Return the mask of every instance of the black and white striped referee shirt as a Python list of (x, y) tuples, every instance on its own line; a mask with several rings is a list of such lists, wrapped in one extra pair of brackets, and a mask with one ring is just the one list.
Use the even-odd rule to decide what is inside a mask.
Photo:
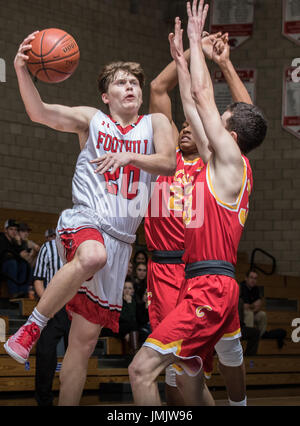
[(34, 280), (39, 280), (44, 281), (45, 285), (47, 285), (55, 274), (63, 265), (58, 253), (56, 245), (55, 238), (54, 240), (48, 241), (42, 245), (38, 255), (34, 272)]

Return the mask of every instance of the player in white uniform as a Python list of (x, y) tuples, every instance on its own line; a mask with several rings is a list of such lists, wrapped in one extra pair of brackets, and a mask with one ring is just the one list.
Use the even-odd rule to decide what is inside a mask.
[(93, 351), (102, 327), (116, 329), (122, 302), (122, 291), (135, 232), (146, 209), (150, 194), (149, 185), (156, 175), (171, 175), (175, 173), (176, 161), (171, 125), (163, 114), (154, 114), (142, 117), (138, 115), (142, 100), (143, 73), (138, 63), (121, 63), (108, 64), (98, 78), (102, 100), (108, 107), (110, 116), (90, 107), (71, 107), (47, 104), (43, 102), (29, 75), (26, 65), (28, 58), (25, 52), (31, 48), (30, 42), (35, 38), (35, 32), (22, 41), (15, 59), (15, 66), (21, 95), (27, 112), (31, 120), (61, 131), (78, 133), (81, 151), (77, 163), (72, 186), (74, 207), (63, 212), (59, 220), (57, 230), (60, 251), (67, 262), (53, 278), (27, 322), (5, 344), (6, 351), (18, 361), (24, 363), (47, 321), (68, 302), (72, 318), (68, 347), (60, 374), (60, 405), (75, 405), (79, 403), (86, 376), (88, 360)]

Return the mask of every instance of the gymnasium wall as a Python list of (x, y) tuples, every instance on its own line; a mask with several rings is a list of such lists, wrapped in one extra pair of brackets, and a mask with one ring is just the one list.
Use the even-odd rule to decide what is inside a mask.
[[(164, 21), (166, 0), (140, 0), (134, 3), (127, 0), (12, 0), (0, 0), (0, 57), (6, 61), (6, 82), (0, 83), (0, 208), (59, 214), (61, 210), (71, 206), (71, 181), (79, 148), (76, 136), (50, 130), (45, 127), (31, 123), (25, 112), (19, 93), (13, 65), (13, 60), (20, 43), (26, 35), (37, 29), (56, 27), (64, 29), (72, 34), (78, 42), (81, 52), (80, 66), (70, 79), (58, 85), (36, 83), (44, 102), (61, 103), (72, 106), (79, 105), (102, 106), (97, 91), (97, 75), (104, 64), (114, 60), (130, 60), (140, 62), (144, 67), (148, 84), (170, 59), (167, 35), (171, 27)], [(235, 65), (241, 67), (254, 67), (258, 70), (257, 93), (257, 103), (264, 111), (269, 121), (269, 132), (264, 145), (250, 155), (255, 181), (250, 213), (240, 249), (250, 254), (253, 248), (258, 247), (265, 249), (275, 256), (278, 262), (278, 271), (290, 275), (300, 275), (300, 200), (298, 163), (300, 155), (300, 141), (281, 128), (281, 92), (283, 67), (290, 64), (293, 58), (300, 56), (299, 47), (281, 36), (281, 0), (258, 0), (255, 12), (254, 37), (231, 54)], [(178, 93), (173, 95), (175, 120), (179, 126), (183, 118)], [(149, 88), (147, 84), (144, 94), (143, 112), (147, 111)], [(138, 7), (138, 14), (131, 13), (130, 6), (135, 3)]]

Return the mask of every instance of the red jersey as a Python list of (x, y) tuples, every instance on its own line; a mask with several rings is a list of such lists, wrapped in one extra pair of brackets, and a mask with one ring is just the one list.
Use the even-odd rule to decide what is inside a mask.
[(177, 164), (175, 176), (159, 176), (156, 182), (145, 220), (145, 235), (148, 251), (159, 250), (164, 250), (173, 251), (184, 250), (184, 231), (183, 216), (184, 212), (183, 208), (184, 190), (185, 185), (193, 180), (193, 174), (197, 171), (199, 172), (203, 166), (203, 162), (200, 158), (190, 161), (184, 160), (182, 152), (177, 148)]
[[(229, 204), (221, 201), (215, 193), (211, 180), (209, 162), (204, 166), (200, 173), (195, 176), (193, 188), (193, 195), (190, 201), (192, 208), (187, 216), (187, 221), (185, 229), (185, 252), (182, 260), (187, 264), (200, 261), (211, 260), (220, 260), (229, 262), (234, 265), (236, 264), (237, 252), (239, 243), (247, 217), (249, 208), (249, 197), (253, 186), (252, 171), (248, 159), (243, 156), (244, 166), (244, 171), (242, 185), (240, 193), (235, 203)], [(189, 205), (189, 200), (184, 204)]]

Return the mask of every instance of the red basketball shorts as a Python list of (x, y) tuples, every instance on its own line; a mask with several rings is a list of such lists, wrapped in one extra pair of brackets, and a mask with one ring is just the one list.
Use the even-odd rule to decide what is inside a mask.
[(162, 264), (154, 262), (150, 259), (148, 262), (147, 285), (148, 299), (148, 310), (151, 327), (153, 331), (167, 315), (176, 307), (180, 290), (181, 287), (184, 281), (185, 271), (185, 264)]
[(236, 338), (240, 336), (240, 325), (238, 313), (239, 286), (233, 278), (217, 275), (205, 275), (186, 280), (184, 286), (180, 294), (177, 306), (154, 330), (143, 345), (150, 347), (163, 354), (173, 353), (179, 359), (174, 366), (178, 374), (183, 374), (182, 369), (191, 376), (197, 375), (203, 366), (205, 372), (210, 373), (212, 369), (214, 346), (221, 338)]
[(91, 228), (84, 228), (80, 227), (76, 229), (65, 229), (61, 230), (60, 237), (61, 244), (63, 245), (65, 252), (65, 257), (68, 263), (72, 260), (75, 255), (76, 251), (80, 245), (82, 243), (88, 240), (92, 240), (100, 242), (104, 245), (104, 240), (102, 235), (97, 229)]
[(95, 273), (93, 277), (88, 280), (83, 282), (77, 293), (67, 304), (67, 309), (69, 314), (75, 313), (80, 315), (90, 322), (108, 328), (117, 333), (119, 329), (119, 317), (122, 309), (123, 299), (123, 288), (128, 266), (128, 262), (131, 256), (132, 248), (130, 244), (113, 237), (102, 231), (101, 225), (90, 211), (91, 210), (83, 206), (76, 207), (63, 211), (59, 219), (57, 230), (57, 245), (60, 256), (64, 262), (72, 260), (77, 249), (84, 241), (91, 240), (101, 242), (105, 247), (107, 260), (105, 265)]

